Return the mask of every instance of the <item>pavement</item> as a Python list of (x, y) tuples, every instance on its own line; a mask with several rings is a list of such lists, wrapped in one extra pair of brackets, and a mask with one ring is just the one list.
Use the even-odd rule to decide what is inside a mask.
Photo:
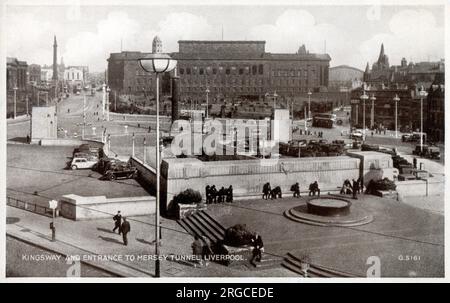
[[(381, 277), (444, 277), (444, 216), (404, 204), (396, 201), (368, 195), (360, 195), (357, 201), (349, 199), (354, 203), (358, 203), (361, 207), (374, 216), (374, 221), (368, 224), (356, 227), (326, 227), (314, 226), (295, 222), (288, 219), (283, 215), (284, 211), (298, 205), (305, 204), (305, 199), (284, 198), (280, 200), (260, 200), (238, 201), (232, 204), (208, 206), (208, 212), (222, 224), (227, 227), (237, 224), (246, 224), (249, 229), (257, 232), (263, 237), (266, 253), (282, 256), (289, 252), (295, 255), (308, 254), (312, 263), (361, 276), (366, 276), (368, 257), (377, 256), (381, 262)], [(416, 256), (419, 261), (402, 261), (407, 256)]]
[[(71, 256), (79, 256), (85, 260), (99, 256), (110, 259), (86, 262), (121, 276), (132, 277), (153, 277), (155, 261), (147, 259), (154, 256), (154, 216), (148, 216), (128, 217), (131, 227), (128, 246), (123, 245), (121, 236), (112, 232), (114, 223), (112, 218), (86, 221), (73, 221), (61, 217), (56, 219), (56, 241), (52, 242), (49, 228), (50, 218), (12, 207), (7, 206), (7, 224), (6, 229), (7, 235), (27, 241), (35, 246)], [(168, 256), (167, 260), (161, 261), (161, 277), (293, 277), (297, 275), (281, 267), (268, 269), (250, 270), (245, 266), (229, 267), (212, 262), (206, 267), (194, 267), (191, 262), (177, 260), (170, 260), (170, 256), (181, 256), (192, 255), (190, 246), (193, 241), (193, 237), (185, 232), (183, 228), (173, 220), (162, 218), (161, 222), (162, 230), (162, 244), (160, 252), (162, 256)], [(21, 251), (21, 255), (29, 255), (29, 251)], [(23, 259), (20, 255), (20, 261), (23, 267)], [(8, 266), (15, 266), (13, 263)]]

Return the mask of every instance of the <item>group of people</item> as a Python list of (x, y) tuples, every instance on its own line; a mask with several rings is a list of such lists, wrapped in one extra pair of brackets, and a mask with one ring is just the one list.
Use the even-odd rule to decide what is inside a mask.
[(320, 189), (317, 181), (314, 182), (309, 185), (309, 196), (315, 196), (317, 192), (318, 196), (320, 196)]
[(362, 178), (361, 177), (356, 180), (354, 179), (351, 181), (348, 179), (345, 180), (341, 189), (340, 194), (352, 194), (353, 199), (357, 199), (357, 194), (359, 194), (363, 192), (364, 187), (364, 183)]
[(111, 230), (115, 233), (117, 229), (120, 236), (122, 234), (124, 245), (128, 245), (128, 242), (127, 235), (130, 231), (130, 224), (128, 220), (127, 222), (126, 217), (122, 216), (120, 211), (118, 211), (118, 212), (113, 218), (114, 222), (115, 222), (113, 230)]
[(207, 204), (216, 203), (233, 202), (233, 189), (232, 185), (231, 185), (226, 189), (222, 186), (218, 191), (215, 185), (210, 186), (208, 184), (205, 189), (206, 195), (206, 202)]
[(273, 199), (282, 198), (282, 194), (281, 187), (279, 186), (277, 186), (272, 189), (270, 183), (268, 182), (263, 185), (263, 199), (267, 200), (268, 198)]

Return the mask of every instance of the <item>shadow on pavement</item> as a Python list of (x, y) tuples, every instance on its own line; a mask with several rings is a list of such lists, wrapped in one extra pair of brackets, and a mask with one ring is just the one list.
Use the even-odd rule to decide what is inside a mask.
[(111, 238), (107, 237), (99, 236), (99, 238), (105, 241), (119, 244), (123, 245), (123, 243), (116, 239)]
[(117, 233), (109, 229), (103, 228), (101, 228), (97, 227), (97, 230), (100, 231), (112, 234), (116, 234)]

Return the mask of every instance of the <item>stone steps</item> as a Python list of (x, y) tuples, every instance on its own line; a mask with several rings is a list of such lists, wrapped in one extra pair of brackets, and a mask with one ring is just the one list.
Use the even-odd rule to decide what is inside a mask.
[(207, 213), (204, 211), (199, 211), (187, 217), (177, 221), (187, 232), (194, 236), (205, 237), (209, 239), (213, 244), (223, 239), (225, 235), (225, 228), (218, 222)]

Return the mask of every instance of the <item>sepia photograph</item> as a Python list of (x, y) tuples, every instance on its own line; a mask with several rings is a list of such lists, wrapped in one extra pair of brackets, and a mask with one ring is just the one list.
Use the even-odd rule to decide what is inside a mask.
[[(445, 278), (445, 44), (447, 1), (384, 3), (380, 1), (340, 4), (333, 2), (203, 2), (101, 1), (20, 1), (2, 2), (2, 87), (1, 104), (5, 118), (4, 167), (5, 278), (100, 278), (106, 282), (112, 278), (198, 278), (285, 278), (289, 281), (312, 278), (366, 278)], [(179, 295), (190, 297), (189, 289)]]

